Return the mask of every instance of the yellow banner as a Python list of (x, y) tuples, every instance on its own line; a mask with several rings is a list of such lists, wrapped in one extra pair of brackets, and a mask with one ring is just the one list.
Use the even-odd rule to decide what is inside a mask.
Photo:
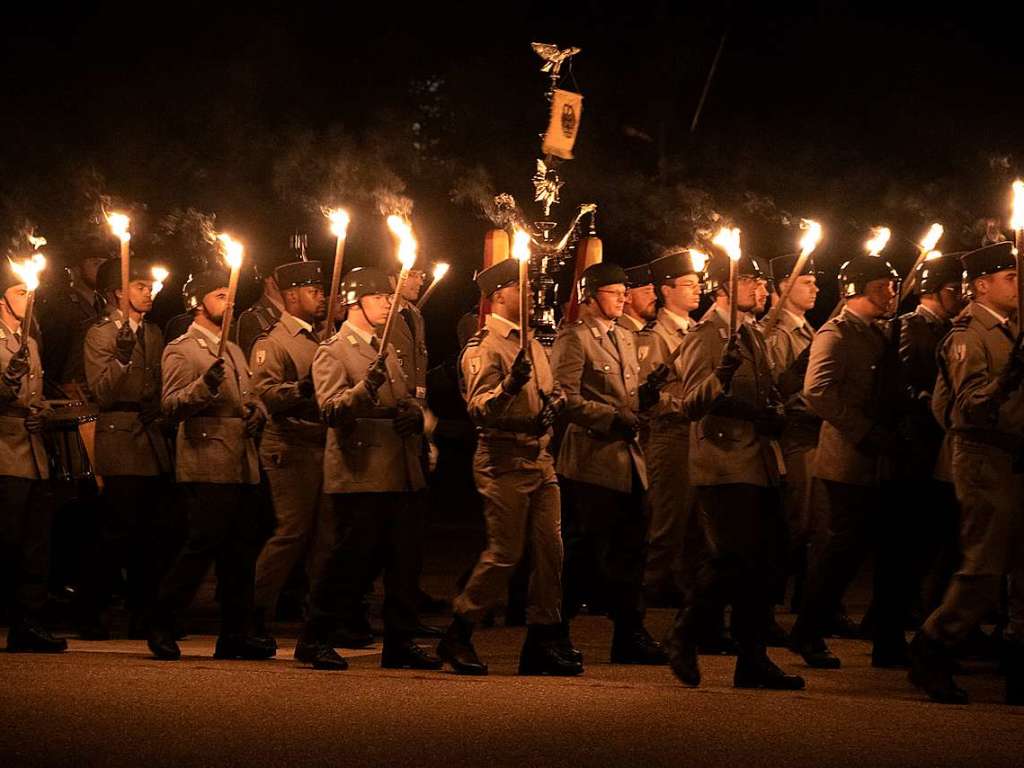
[(564, 159), (573, 159), (572, 149), (576, 140), (582, 112), (582, 94), (556, 89), (553, 98), (549, 126), (544, 138), (542, 148), (542, 152)]

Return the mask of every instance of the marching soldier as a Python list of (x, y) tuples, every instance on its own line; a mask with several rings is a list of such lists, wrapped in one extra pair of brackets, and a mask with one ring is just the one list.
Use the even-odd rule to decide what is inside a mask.
[(417, 609), (417, 556), (422, 510), (414, 495), (425, 486), (419, 450), (424, 426), (423, 411), (390, 346), (381, 353), (375, 330), (387, 321), (392, 293), (386, 276), (374, 268), (356, 268), (346, 275), (342, 295), (349, 312), (338, 333), (316, 350), (312, 370), (317, 400), (328, 429), (324, 468), (325, 491), (332, 495), (334, 540), (313, 585), (310, 615), (295, 652), (296, 658), (323, 669), (344, 669), (347, 665), (330, 644), (337, 626), (356, 626), (362, 617), (362, 598), (379, 562), (383, 563), (385, 592), (384, 617), (385, 632), (381, 666), (387, 668), (439, 669), (443, 662), (412, 641), (419, 624)]
[(177, 532), (169, 517), (167, 480), (173, 468), (161, 427), (161, 360), (164, 344), (159, 328), (145, 319), (153, 304), (151, 266), (145, 259), (132, 259), (128, 295), (129, 318), (126, 324), (120, 310), (121, 288), (120, 260), (110, 259), (100, 267), (96, 287), (108, 297), (109, 314), (89, 328), (85, 338), (84, 357), (86, 381), (100, 411), (96, 429), (94, 470), (104, 478), (99, 551), (94, 559), (93, 580), (88, 598), (90, 614), (84, 634), (89, 639), (105, 639), (110, 633), (102, 617), (122, 567), (126, 565), (128, 590), (126, 603), (131, 616), (132, 635), (140, 633), (145, 615), (153, 607), (160, 579), (175, 553), (167, 551)]
[(932, 398), (938, 374), (937, 351), (940, 343), (952, 327), (952, 321), (963, 308), (963, 265), (958, 254), (951, 253), (925, 260), (918, 266), (914, 288), (921, 300), (916, 309), (900, 318), (900, 348), (901, 384), (906, 395), (905, 410), (901, 415), (901, 429), (907, 440), (907, 450), (897, 468), (899, 505), (912, 519), (912, 531), (921, 544), (909, 587), (916, 589), (930, 572), (934, 572), (940, 589), (925, 602), (926, 613), (935, 609), (958, 558), (959, 511), (951, 478), (950, 451), (945, 442), (945, 431), (932, 414)]
[[(779, 441), (786, 469), (783, 498), (789, 545), (786, 575), (795, 574), (795, 594), (801, 594), (807, 566), (807, 553), (815, 533), (822, 528), (824, 512), (817, 513), (813, 479), (813, 462), (821, 421), (810, 409), (803, 397), (803, 386), (811, 345), (815, 332), (805, 315), (814, 308), (819, 291), (817, 280), (820, 274), (813, 260), (808, 260), (804, 269), (790, 289), (784, 306), (779, 308), (776, 322), (770, 327), (764, 327), (766, 344), (772, 361), (776, 384), (785, 404), (786, 423)], [(772, 259), (769, 264), (774, 292), (773, 302), (778, 302), (790, 283), (798, 255), (790, 254)], [(780, 585), (779, 601), (784, 600), (785, 580)]]
[(40, 435), (47, 417), (42, 392), (43, 373), (37, 345), (33, 338), (23, 339), (22, 321), (25, 314), (28, 292), (22, 278), (15, 274), (7, 258), (0, 258), (0, 499), (0, 546), (7, 576), (3, 587), (12, 597), (7, 649), (11, 652), (61, 652), (67, 648), (66, 640), (55, 638), (38, 622), (46, 600), (49, 565), (49, 541), (52, 509), (47, 502), (44, 482), (49, 476), (48, 458)]
[(625, 269), (627, 280), (627, 293), (623, 313), (618, 322), (621, 327), (632, 331), (636, 334), (643, 330), (645, 326), (656, 318), (657, 308), (655, 292), (650, 267), (647, 263)]
[(490, 299), (492, 311), (487, 317), (484, 328), (468, 342), (461, 360), (468, 410), (479, 431), (474, 473), (478, 490), (485, 500), (488, 543), (462, 592), (454, 600), (454, 620), (438, 647), (438, 655), (460, 674), (487, 674), (487, 668), (475, 651), (471, 638), (474, 625), (500, 600), (528, 545), (532, 552), (527, 614), (528, 631), (519, 662), (519, 674), (578, 675), (584, 670), (580, 661), (564, 657), (560, 649), (562, 543), (560, 536), (560, 494), (549, 449), (552, 423), (566, 401), (556, 390), (544, 347), (531, 338), (529, 353), (521, 350), (520, 337), (525, 319), (520, 317), (519, 262), (509, 258), (481, 272), (476, 280), (483, 297)]
[(684, 579), (681, 572), (684, 544), (695, 499), (689, 479), (689, 442), (690, 422), (681, 409), (682, 397), (679, 358), (673, 356), (694, 323), (689, 314), (699, 306), (701, 291), (701, 274), (688, 251), (666, 254), (649, 265), (660, 305), (654, 322), (641, 332), (638, 342), (642, 378), (646, 379), (661, 366), (668, 366), (662, 400), (653, 410), (649, 436), (645, 449), (650, 485), (648, 497), (651, 514), (648, 537), (648, 553), (644, 576), (645, 591), (653, 600), (678, 607)]
[(259, 446), (260, 461), (267, 477), (276, 517), (276, 527), (257, 561), (255, 592), (257, 634), (265, 634), (265, 622), (273, 620), (279, 595), (296, 563), (307, 558), (306, 571), (311, 574), (314, 541), (319, 519), (326, 513), (326, 498), (323, 491), (323, 456), (326, 434), (315, 398), (311, 368), (318, 344), (315, 327), (327, 316), (320, 261), (299, 261), (276, 267), (274, 279), (281, 292), (284, 308), (280, 318), (267, 335), (257, 338), (250, 359), (253, 392), (261, 398), (270, 417)]
[(880, 667), (904, 666), (908, 661), (903, 628), (909, 606), (905, 563), (907, 556), (903, 518), (880, 487), (891, 479), (891, 458), (900, 454), (899, 436), (888, 414), (893, 394), (887, 388), (893, 341), (890, 326), (877, 322), (894, 314), (899, 293), (899, 275), (885, 259), (857, 254), (841, 267), (839, 277), (840, 291), (846, 302), (841, 313), (820, 327), (812, 343), (802, 396), (822, 421), (813, 474), (824, 482), (829, 508), (828, 540), (808, 576), (799, 616), (791, 635), (791, 647), (813, 668), (839, 668), (840, 660), (829, 651), (823, 639), (829, 620), (869, 551), (874, 550), (873, 629), (872, 666)]
[(586, 578), (584, 566), (586, 555), (593, 552), (614, 629), (611, 652), (612, 663), (663, 664), (667, 661), (661, 646), (645, 630), (642, 591), (646, 530), (644, 495), (647, 486), (646, 465), (638, 439), (639, 413), (657, 402), (658, 390), (639, 387), (639, 367), (633, 335), (615, 325), (624, 308), (627, 278), (620, 266), (599, 262), (585, 269), (578, 286), (582, 306), (581, 319), (560, 329), (552, 353), (555, 378), (568, 399), (566, 410), (569, 423), (559, 450), (557, 470), (570, 494), (563, 526), (565, 549), (563, 613), (566, 628), (581, 606)]
[(963, 256), (964, 274), (972, 299), (942, 343), (940, 353), (941, 374), (936, 389), (936, 411), (940, 405), (939, 389), (945, 387), (949, 393), (939, 414), (952, 436), (952, 466), (957, 498), (960, 504), (962, 561), (945, 594), (941, 605), (931, 614), (913, 640), (911, 681), (937, 702), (966, 704), (967, 694), (953, 680), (952, 649), (980, 625), (985, 616), (998, 607), (1003, 575), (1010, 572), (1010, 609), (1005, 660), (1007, 704), (1024, 704), (1024, 541), (1019, 517), (1024, 503), (1024, 475), (1020, 459), (1024, 443), (1024, 357), (1019, 331), (1011, 316), (1016, 310), (1018, 273), (1012, 243), (1000, 241)]
[(236, 337), (239, 346), (248, 360), (257, 338), (268, 334), (281, 317), (284, 307), (281, 291), (275, 279), (275, 271), (277, 267), (292, 260), (290, 257), (273, 252), (256, 259), (256, 276), (262, 285), (262, 294), (251, 306), (237, 317)]
[(251, 634), (255, 562), (269, 532), (258, 494), (259, 472), (256, 441), (266, 417), (262, 404), (252, 392), (248, 367), (239, 347), (224, 339), (222, 356), (218, 356), (221, 327), (227, 301), (229, 274), (213, 268), (190, 277), (183, 290), (187, 307), (198, 310), (187, 333), (166, 345), (162, 360), (162, 405), (165, 415), (179, 422), (176, 441), (176, 477), (187, 514), (188, 538), (161, 585), (147, 642), (156, 659), (175, 660), (181, 657), (174, 633), (176, 621), (194, 597), (212, 563), (216, 561), (222, 624), (214, 656), (223, 659), (266, 659), (276, 654), (274, 640)]
[[(756, 260), (744, 254), (738, 263), (737, 295), (729, 296), (729, 261), (720, 258), (710, 263), (705, 288), (715, 296), (715, 304), (682, 342), (681, 371), (684, 412), (691, 418), (690, 443), (690, 473), (703, 514), (710, 553), (697, 574), (696, 585), (676, 619), (669, 653), (673, 672), (687, 686), (700, 684), (697, 650), (699, 638), (716, 619), (722, 602), (733, 605), (731, 630), (738, 646), (734, 680), (735, 687), (792, 690), (804, 688), (803, 678), (783, 673), (766, 655), (766, 620), (784, 559), (784, 528), (779, 491), (781, 466), (777, 441), (783, 424), (782, 405), (772, 378), (771, 364), (765, 340), (751, 318), (762, 271)], [(730, 301), (736, 301), (737, 329), (729, 338)]]

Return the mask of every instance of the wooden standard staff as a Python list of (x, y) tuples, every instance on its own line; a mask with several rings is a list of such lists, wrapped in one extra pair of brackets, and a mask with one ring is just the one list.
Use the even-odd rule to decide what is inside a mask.
[(335, 315), (337, 308), (337, 301), (343, 264), (345, 246), (347, 237), (347, 229), (350, 221), (349, 214), (344, 209), (336, 209), (328, 212), (327, 216), (331, 222), (331, 230), (336, 238), (335, 256), (328, 297), (327, 316), (325, 327), (321, 340), (326, 340), (334, 334), (335, 328)]

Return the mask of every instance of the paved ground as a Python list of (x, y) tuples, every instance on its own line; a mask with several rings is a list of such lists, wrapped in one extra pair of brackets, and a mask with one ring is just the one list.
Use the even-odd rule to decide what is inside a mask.
[[(801, 693), (744, 692), (731, 688), (732, 659), (702, 657), (706, 683), (694, 691), (678, 686), (666, 668), (631, 668), (606, 664), (610, 629), (602, 618), (579, 618), (574, 634), (588, 661), (585, 677), (571, 680), (515, 677), (515, 660), (523, 630), (503, 628), (479, 632), (478, 649), (491, 665), (490, 678), (461, 678), (452, 674), (380, 670), (378, 648), (348, 655), (353, 666), (345, 673), (315, 673), (290, 660), (294, 640), (285, 640), (276, 661), (226, 662), (212, 660), (213, 637), (199, 636), (183, 641), (184, 660), (176, 664), (153, 661), (140, 641), (72, 642), (70, 652), (60, 656), (0, 655), (0, 766), (87, 765), (231, 765), (544, 766), (698, 765), (725, 766), (1020, 766), (1024, 761), (1024, 709), (1000, 706), (1001, 685), (989, 670), (962, 678), (974, 701), (968, 707), (945, 707), (925, 702), (907, 685), (904, 673), (872, 670), (864, 642), (834, 641), (845, 668), (838, 672), (804, 670), (809, 688)], [(775, 660), (794, 671), (803, 667), (795, 656), (776, 650)], [(661, 632), (670, 622), (669, 611), (653, 611), (651, 627)]]

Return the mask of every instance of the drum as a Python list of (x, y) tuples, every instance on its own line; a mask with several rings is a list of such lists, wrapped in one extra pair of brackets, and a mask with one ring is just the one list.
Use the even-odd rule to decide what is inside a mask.
[(71, 482), (93, 478), (93, 471), (86, 440), (94, 432), (97, 415), (96, 408), (81, 401), (73, 400), (48, 400), (47, 404), (54, 410), (47, 422), (42, 435), (49, 459), (51, 480), (63, 482)]

